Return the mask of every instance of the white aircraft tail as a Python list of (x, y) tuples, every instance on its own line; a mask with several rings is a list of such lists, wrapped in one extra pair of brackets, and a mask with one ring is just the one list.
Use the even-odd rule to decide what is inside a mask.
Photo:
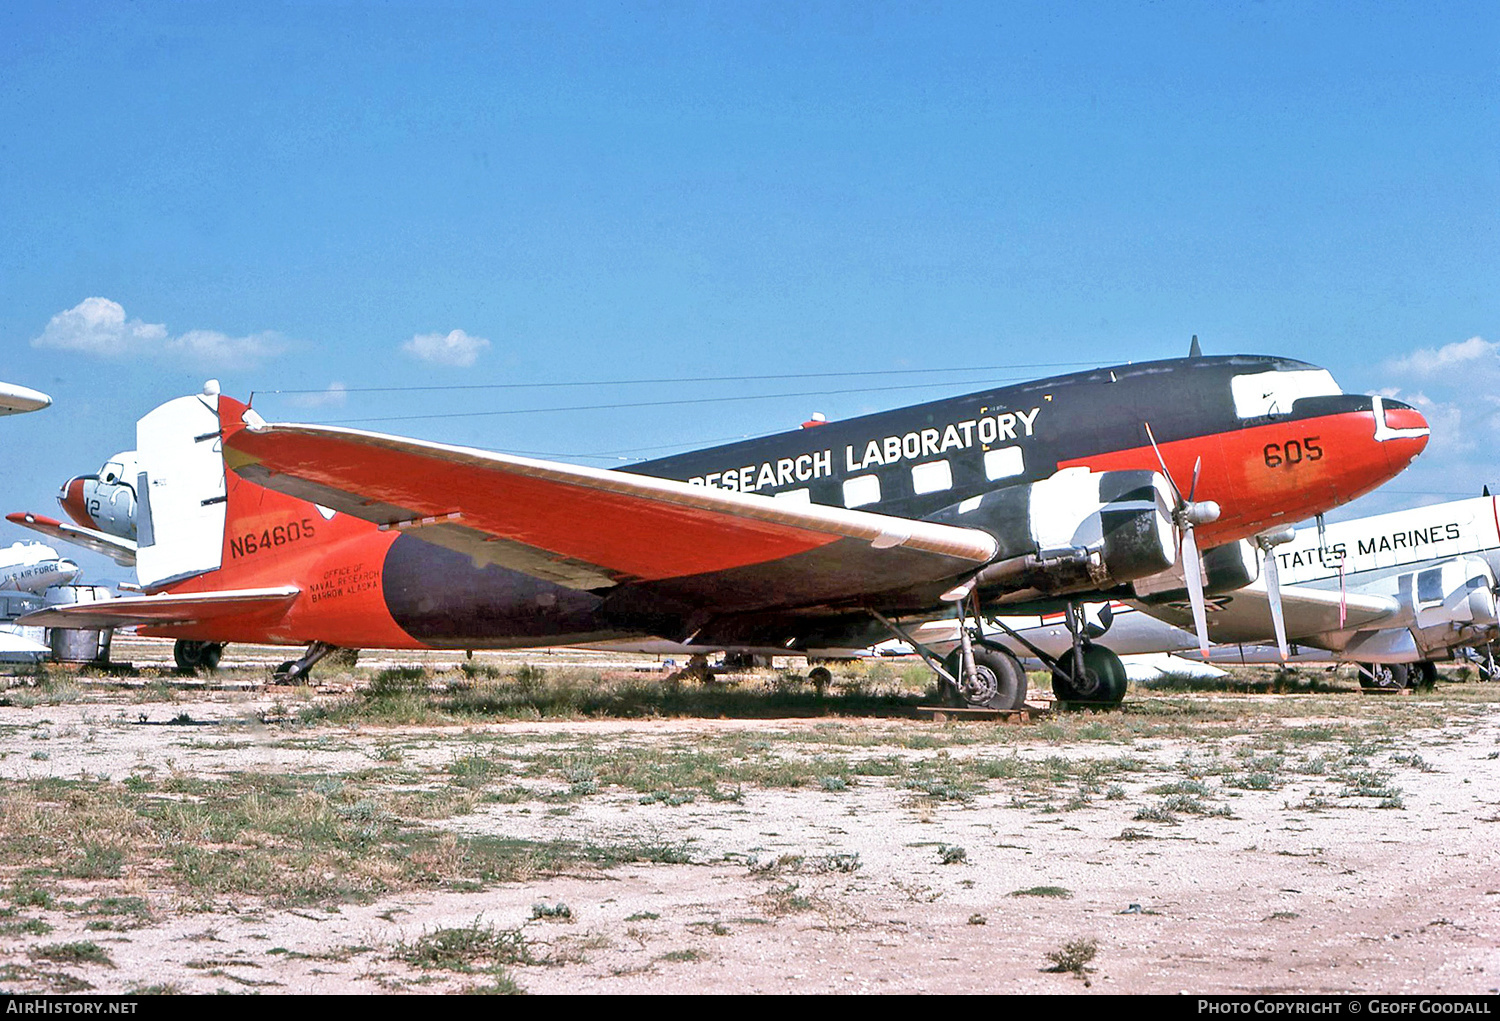
[(137, 482), (137, 573), (139, 584), (148, 589), (221, 567), (226, 513), (226, 493), (218, 411), (219, 384), (210, 379), (202, 394), (170, 401), (144, 416), (137, 424), (138, 477)]

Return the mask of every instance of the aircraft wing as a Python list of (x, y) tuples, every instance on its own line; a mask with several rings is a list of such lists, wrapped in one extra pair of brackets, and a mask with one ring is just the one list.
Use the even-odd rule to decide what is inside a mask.
[(32, 529), (54, 538), (68, 542), (107, 556), (120, 566), (133, 567), (136, 562), (137, 545), (134, 541), (111, 535), (97, 530), (66, 523), (47, 517), (26, 512), (7, 514), (6, 520)]
[[(1304, 585), (1282, 585), (1281, 593), (1288, 640), (1304, 639), (1330, 632), (1370, 628), (1396, 615), (1401, 608), (1396, 600), (1383, 596), (1314, 588)], [(1263, 578), (1253, 584), (1226, 594), (1207, 597), (1207, 621), (1210, 640), (1216, 644), (1275, 642), (1269, 599)], [(1158, 619), (1185, 629), (1192, 629), (1192, 615), (1187, 603), (1155, 604), (1126, 600), (1132, 605)], [(1340, 621), (1341, 603), (1344, 620)]]
[(69, 604), (50, 607), (27, 614), (17, 621), (19, 625), (86, 629), (99, 629), (137, 625), (163, 626), (192, 624), (217, 618), (283, 610), (300, 593), (298, 587), (287, 587), (125, 597), (94, 602)]
[(646, 583), (683, 601), (705, 600), (720, 611), (772, 605), (804, 605), (954, 578), (993, 559), (998, 547), (992, 535), (981, 530), (746, 494), (620, 471), (610, 471), (336, 427), (266, 424), (247, 412), (248, 426), (225, 436), (225, 463), (250, 481), (470, 555), (477, 563), (498, 565), (572, 588), (598, 590), (628, 583)]

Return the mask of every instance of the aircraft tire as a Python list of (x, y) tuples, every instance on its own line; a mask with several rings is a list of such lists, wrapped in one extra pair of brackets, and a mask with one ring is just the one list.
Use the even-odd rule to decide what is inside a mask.
[[(959, 707), (980, 708), (1011, 711), (1023, 708), (1027, 692), (1027, 680), (1025, 672), (1015, 658), (1006, 651), (977, 646), (973, 651), (978, 676), (973, 683), (964, 685), (956, 691), (945, 681), (940, 681), (944, 701)], [(961, 677), (962, 653), (956, 649), (944, 661), (945, 668), (956, 677)]]
[(1054, 695), (1065, 708), (1115, 708), (1122, 702), (1128, 687), (1128, 680), (1122, 661), (1110, 649), (1091, 644), (1084, 644), (1084, 675), (1083, 683), (1076, 683), (1072, 677), (1059, 670), (1054, 670), (1052, 680)]
[(813, 685), (817, 696), (821, 698), (832, 681), (832, 674), (825, 666), (815, 666), (808, 671), (807, 678)]
[(205, 642), (183, 639), (179, 639), (174, 642), (173, 655), (175, 665), (181, 671), (191, 673), (200, 668), (211, 670), (216, 669), (222, 653), (223, 643)]
[(1406, 687), (1409, 674), (1408, 665), (1399, 663), (1359, 663), (1358, 668), (1358, 678), (1362, 689), (1373, 691), (1400, 691)]
[(1423, 661), (1414, 665), (1415, 669), (1411, 670), (1409, 681), (1411, 687), (1422, 690), (1430, 690), (1434, 688), (1439, 675), (1436, 663), (1429, 661)]

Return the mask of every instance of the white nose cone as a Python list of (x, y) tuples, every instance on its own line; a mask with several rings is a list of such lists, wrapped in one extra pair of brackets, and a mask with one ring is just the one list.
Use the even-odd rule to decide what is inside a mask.
[(210, 379), (205, 382), (202, 392), (204, 396), (213, 397), (220, 395), (221, 391), (220, 382), (216, 379)]

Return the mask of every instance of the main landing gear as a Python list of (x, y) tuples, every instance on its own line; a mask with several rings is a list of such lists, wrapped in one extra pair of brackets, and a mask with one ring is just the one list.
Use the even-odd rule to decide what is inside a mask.
[[(958, 614), (959, 647), (941, 660), (895, 623), (874, 609), (867, 611), (921, 656), (938, 676), (940, 690), (945, 701), (958, 706), (1008, 710), (1024, 709), (1028, 683), (1026, 673), (1015, 656), (1005, 647), (984, 637), (977, 612), (970, 616), (967, 605), (972, 590), (966, 587), (953, 591)], [(1059, 657), (1050, 656), (997, 618), (991, 621), (1051, 670), (1053, 690), (1062, 708), (1114, 708), (1122, 702), (1129, 683), (1121, 660), (1113, 651), (1087, 641), (1082, 607), (1069, 602), (1066, 617), (1072, 640), (1071, 650)]]
[(282, 663), (272, 674), (271, 684), (295, 685), (305, 679), (313, 666), (325, 657), (338, 651), (340, 647), (319, 641), (313, 641), (302, 657), (297, 660)]
[(1438, 677), (1436, 664), (1428, 661), (1414, 663), (1357, 663), (1357, 676), (1362, 689), (1377, 692), (1400, 691), (1408, 687), (1424, 689), (1432, 689)]
[(1070, 650), (1055, 658), (1047, 654), (1000, 621), (996, 621), (1000, 628), (1029, 650), (1050, 669), (1054, 696), (1062, 709), (1084, 708), (1107, 709), (1115, 708), (1122, 702), (1128, 687), (1128, 681), (1122, 661), (1113, 651), (1088, 641), (1087, 621), (1082, 607), (1071, 601), (1066, 605), (1065, 620), (1072, 640)]
[(1012, 711), (1024, 709), (1028, 683), (1026, 673), (1015, 656), (1002, 646), (984, 639), (976, 613), (971, 626), (967, 605), (973, 590), (972, 582), (954, 590), (948, 598), (955, 603), (958, 614), (959, 647), (942, 660), (915, 640), (897, 624), (873, 609), (868, 611), (895, 635), (914, 649), (937, 675), (940, 696), (945, 703), (959, 707)]
[(210, 671), (217, 669), (225, 643), (179, 639), (174, 643), (173, 654), (175, 664), (179, 670), (188, 673), (194, 673), (200, 668)]

